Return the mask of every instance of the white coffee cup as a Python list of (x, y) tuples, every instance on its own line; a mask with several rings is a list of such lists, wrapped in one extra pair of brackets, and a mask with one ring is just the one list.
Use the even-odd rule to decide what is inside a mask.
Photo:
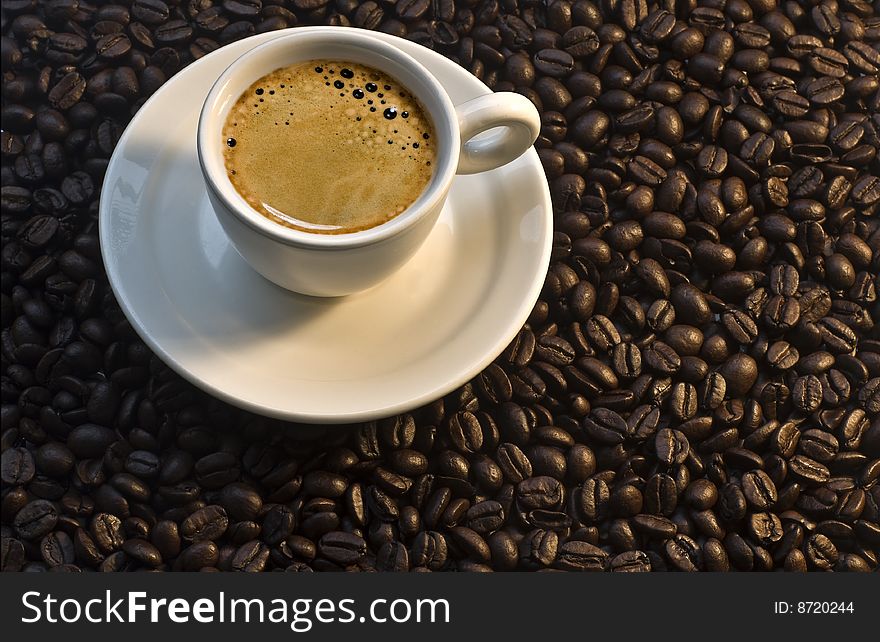
[[(440, 214), (456, 174), (470, 174), (490, 170), (514, 160), (532, 145), (540, 130), (540, 116), (530, 101), (516, 93), (498, 93), (485, 95), (456, 106), (437, 79), (415, 59), (361, 29), (330, 27), (320, 30), (292, 31), (250, 50), (232, 63), (216, 81), (203, 104), (198, 127), (198, 154), (213, 209), (237, 252), (261, 275), (284, 288), (313, 296), (339, 296), (358, 292), (378, 284), (404, 264), (425, 241)], [(315, 59), (344, 60), (376, 68), (399, 80), (418, 100), (434, 124), (437, 153), (434, 173), (422, 194), (402, 213), (379, 226), (355, 232), (335, 235), (307, 232), (286, 227), (270, 220), (251, 207), (229, 181), (223, 158), (223, 128), (231, 108), (249, 85), (278, 68)], [(474, 141), (473, 137), (492, 128), (501, 128)]]

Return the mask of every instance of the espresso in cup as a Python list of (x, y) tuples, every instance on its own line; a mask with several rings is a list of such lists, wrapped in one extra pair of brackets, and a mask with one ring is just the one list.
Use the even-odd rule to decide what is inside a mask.
[(419, 196), (430, 182), (436, 157), (434, 134), (430, 118), (414, 96), (400, 82), (379, 70), (360, 64), (342, 61), (314, 60), (275, 70), (249, 86), (230, 111), (223, 128), (225, 165), (230, 182), (253, 209), (272, 221), (291, 228), (321, 234), (353, 233), (380, 225), (403, 213)]

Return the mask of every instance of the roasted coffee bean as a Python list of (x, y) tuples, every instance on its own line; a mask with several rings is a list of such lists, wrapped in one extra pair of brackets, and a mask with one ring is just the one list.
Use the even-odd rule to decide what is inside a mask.
[(352, 534), (340, 531), (334, 531), (326, 534), (321, 537), (318, 545), (319, 554), (329, 560), (338, 564), (350, 564), (355, 562), (362, 558), (366, 553), (366, 543), (362, 538)]
[(628, 551), (619, 554), (611, 558), (608, 564), (610, 572), (651, 572), (651, 561), (643, 551)]
[(468, 526), (478, 533), (485, 534), (489, 534), (504, 525), (504, 510), (500, 503), (490, 500), (482, 502), (478, 503), (469, 508), (466, 515)]
[(181, 535), (184, 539), (197, 542), (218, 539), (228, 528), (229, 522), (226, 512), (221, 506), (213, 505), (198, 510), (191, 514), (182, 522), (180, 530)]
[(642, 355), (640, 349), (635, 345), (631, 343), (621, 343), (614, 346), (612, 350), (612, 364), (615, 371), (618, 376), (624, 379), (633, 379), (639, 376), (642, 370)]
[(761, 470), (753, 471), (745, 472), (742, 478), (742, 488), (744, 496), (751, 505), (758, 509), (765, 510), (773, 507), (777, 500), (777, 493), (776, 486), (767, 474)]
[(779, 370), (787, 370), (795, 366), (799, 358), (799, 354), (797, 350), (786, 341), (777, 341), (769, 346), (766, 355), (767, 364)]
[(81, 74), (75, 71), (72, 71), (61, 78), (48, 93), (49, 104), (56, 109), (61, 110), (65, 110), (69, 109), (78, 103), (84, 94), (86, 87), (86, 81)]
[(663, 463), (667, 465), (679, 464), (683, 463), (687, 456), (689, 449), (689, 444), (685, 435), (679, 431), (671, 429), (665, 428), (657, 432), (655, 440), (655, 447), (658, 459)]
[(5, 450), (2, 455), (2, 467), (0, 467), (3, 483), (9, 485), (25, 485), (31, 481), (35, 474), (36, 470), (34, 458), (29, 451), (24, 448), (19, 447)]
[(633, 527), (638, 531), (653, 539), (664, 539), (672, 537), (676, 534), (677, 528), (673, 521), (664, 517), (653, 515), (641, 514), (632, 518)]
[(169, 6), (160, 0), (137, 0), (131, 4), (131, 15), (137, 20), (149, 25), (155, 25), (160, 24), (168, 20), (170, 13)]
[(155, 33), (155, 39), (158, 45), (178, 46), (189, 41), (192, 36), (192, 29), (184, 20), (169, 20), (156, 28)]
[(264, 569), (270, 553), (268, 547), (264, 544), (256, 540), (252, 540), (238, 547), (235, 551), (230, 562), (231, 570), (245, 572), (259, 572)]
[(58, 521), (59, 517), (57, 509), (51, 502), (41, 499), (36, 499), (28, 503), (15, 514), (13, 525), (18, 536), (25, 540), (34, 540), (38, 539), (52, 530)]
[(822, 402), (823, 394), (822, 382), (814, 375), (811, 374), (800, 377), (795, 381), (792, 393), (793, 402), (798, 409), (807, 414), (817, 409)]
[(658, 473), (651, 476), (647, 481), (644, 494), (645, 503), (645, 507), (650, 514), (669, 516), (673, 514), (677, 506), (678, 498), (678, 491), (674, 479), (666, 474)]
[(697, 543), (685, 534), (679, 534), (674, 537), (667, 540), (664, 546), (664, 550), (666, 557), (670, 562), (673, 568), (686, 572), (691, 572), (698, 571), (701, 564), (701, 552)]
[(518, 553), (520, 560), (529, 568), (535, 569), (550, 566), (555, 559), (558, 551), (559, 537), (555, 532), (542, 529), (535, 529), (526, 534), (519, 544)]
[(182, 551), (177, 563), (182, 570), (191, 571), (212, 568), (218, 563), (220, 556), (220, 551), (217, 545), (212, 542), (199, 542), (190, 546)]
[(440, 533), (433, 531), (421, 531), (414, 539), (410, 549), (410, 555), (414, 566), (425, 566), (432, 570), (439, 570), (447, 563), (448, 549), (445, 537)]
[(597, 408), (591, 412), (589, 416), (583, 420), (583, 427), (587, 434), (593, 438), (605, 444), (613, 445), (621, 443), (625, 440), (629, 429), (624, 419), (615, 411), (605, 408)]
[(608, 554), (601, 549), (587, 542), (572, 540), (561, 544), (557, 550), (554, 567), (568, 571), (604, 571), (608, 561)]
[(574, 59), (571, 54), (566, 51), (555, 49), (543, 49), (535, 53), (533, 60), (535, 67), (537, 71), (551, 77), (560, 78), (569, 75), (574, 69)]
[(636, 182), (642, 185), (653, 186), (658, 186), (666, 177), (666, 171), (654, 161), (644, 156), (635, 156), (627, 167), (629, 173)]
[(834, 544), (827, 536), (820, 534), (813, 534), (807, 541), (804, 547), (806, 558), (809, 564), (813, 567), (819, 570), (830, 570), (837, 563), (839, 556), (837, 548)]
[(781, 539), (783, 535), (782, 524), (778, 516), (773, 513), (763, 512), (759, 512), (750, 514), (749, 521), (749, 534), (754, 541), (764, 546), (769, 546)]
[(734, 309), (725, 311), (721, 316), (721, 321), (724, 325), (724, 327), (733, 339), (739, 343), (747, 344), (752, 343), (758, 338), (758, 326), (750, 316), (741, 310), (737, 309)]
[(73, 564), (75, 561), (75, 552), (73, 542), (65, 532), (61, 531), (56, 531), (44, 537), (40, 543), (40, 551), (43, 561), (50, 567), (60, 567), (66, 564)]
[(697, 413), (698, 403), (698, 397), (696, 388), (690, 383), (679, 382), (674, 385), (672, 391), (670, 398), (670, 409), (673, 415), (681, 421), (686, 421), (691, 418)]
[(450, 439), (452, 443), (459, 452), (470, 454), (477, 452), (482, 447), (483, 439), (482, 431), (476, 416), (469, 412), (461, 412), (456, 414), (449, 420), (448, 430)]
[(538, 509), (550, 510), (558, 507), (563, 499), (563, 488), (558, 480), (545, 476), (539, 476), (526, 479), (519, 483), (516, 488), (516, 498), (517, 506), (525, 512)]
[(646, 314), (646, 320), (649, 327), (656, 332), (662, 332), (669, 328), (674, 322), (676, 313), (674, 307), (669, 301), (662, 299), (658, 299), (651, 304)]
[(120, 519), (114, 515), (103, 513), (99, 513), (93, 518), (90, 528), (91, 533), (98, 548), (105, 554), (109, 554), (120, 549), (124, 540), (124, 535), (122, 529), (122, 523)]
[(880, 377), (876, 377), (866, 382), (859, 391), (858, 396), (858, 400), (861, 406), (869, 413), (873, 415), (880, 413)]
[(668, 345), (660, 341), (653, 341), (643, 352), (644, 361), (647, 366), (654, 371), (660, 374), (672, 374), (678, 371), (681, 366), (681, 358), (675, 350)]
[(264, 517), (261, 529), (261, 538), (269, 545), (276, 545), (287, 539), (292, 533), (295, 527), (295, 515), (287, 506), (277, 505), (271, 507)]
[(475, 531), (466, 527), (454, 527), (448, 530), (453, 544), (468, 558), (483, 562), (489, 562), (491, 558), (491, 553), (488, 545), (484, 539)]
[(696, 480), (689, 484), (685, 490), (683, 497), (686, 502), (696, 510), (703, 511), (710, 509), (716, 504), (718, 497), (718, 490), (714, 483), (704, 479)]
[(410, 566), (409, 553), (405, 546), (400, 542), (386, 542), (380, 549), (377, 554), (376, 565), (378, 570), (389, 572), (404, 572), (409, 570)]
[(817, 322), (820, 335), (825, 344), (829, 350), (835, 353), (848, 353), (855, 349), (857, 339), (854, 331), (848, 326), (838, 319), (831, 317), (824, 317)]
[(806, 483), (822, 483), (828, 480), (830, 474), (826, 466), (808, 457), (800, 455), (797, 455), (789, 461), (789, 469), (792, 474)]
[(152, 567), (159, 567), (162, 563), (162, 558), (157, 548), (147, 541), (139, 538), (133, 538), (125, 541), (122, 548), (126, 555), (145, 566)]
[(522, 481), (532, 475), (532, 468), (531, 463), (525, 455), (515, 444), (510, 443), (500, 444), (496, 453), (496, 460), (501, 471), (506, 479), (514, 483)]
[(610, 351), (613, 347), (619, 343), (621, 339), (620, 334), (612, 321), (605, 316), (600, 314), (593, 315), (585, 324), (584, 329), (586, 334), (596, 348), (604, 352)]
[(152, 530), (150, 538), (152, 543), (157, 549), (162, 557), (166, 559), (176, 558), (179, 555), (181, 546), (181, 539), (178, 532), (178, 527), (176, 523), (166, 520), (157, 523)]
[(578, 517), (587, 524), (595, 524), (603, 520), (608, 513), (610, 498), (610, 491), (607, 484), (603, 479), (589, 479), (579, 488), (574, 490), (573, 501)]
[(121, 33), (115, 33), (103, 37), (95, 45), (96, 52), (100, 58), (108, 60), (114, 60), (126, 55), (131, 49), (131, 42), (125, 34)]
[(510, 380), (514, 396), (526, 403), (533, 403), (538, 401), (543, 397), (546, 392), (546, 384), (531, 368), (523, 368), (510, 374)]
[(565, 51), (574, 58), (581, 58), (594, 53), (599, 49), (600, 43), (599, 37), (589, 26), (579, 25), (568, 29), (563, 35), (560, 44)]

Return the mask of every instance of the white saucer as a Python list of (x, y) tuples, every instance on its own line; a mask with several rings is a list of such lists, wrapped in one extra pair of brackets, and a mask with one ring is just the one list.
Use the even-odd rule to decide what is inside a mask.
[[(456, 178), (449, 200), (432, 234), (414, 258), (388, 280), (368, 292), (340, 299), (317, 299), (290, 293), (268, 282), (251, 269), (232, 248), (210, 208), (196, 157), (196, 126), (199, 109), (214, 80), (239, 54), (283, 32), (274, 32), (228, 45), (191, 65), (169, 80), (142, 108), (125, 131), (113, 155), (104, 181), (100, 207), (100, 239), (109, 282), (124, 312), (144, 341), (179, 374), (217, 397), (251, 411), (291, 421), (320, 423), (364, 421), (403, 412), (433, 401), (474, 377), (502, 351), (525, 321), (541, 289), (549, 262), (552, 237), (552, 211), (546, 179), (534, 148), (505, 167), (484, 174)], [(405, 40), (376, 33), (420, 61), (438, 77), (456, 104), (490, 91), (480, 81), (441, 55)]]

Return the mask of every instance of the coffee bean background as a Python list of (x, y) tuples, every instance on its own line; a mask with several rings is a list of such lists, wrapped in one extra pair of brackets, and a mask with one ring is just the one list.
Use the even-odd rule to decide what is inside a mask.
[[(124, 0), (117, 4), (69, 0), (2, 0), (2, 382), (2, 569), (7, 570), (439, 571), (538, 570), (584, 571), (749, 570), (873, 571), (880, 561), (880, 313), (880, 162), (880, 3), (855, 0)], [(107, 162), (130, 117), (174, 72), (225, 44), (261, 32), (312, 24), (355, 26), (403, 36), (448, 56), (496, 90), (518, 91), (540, 108), (543, 127), (536, 145), (551, 185), (555, 224), (551, 267), (528, 323), (494, 364), (452, 395), (411, 413), (350, 428), (291, 426), (233, 409), (186, 384), (151, 354), (124, 319), (107, 285), (96, 235), (97, 203)]]

